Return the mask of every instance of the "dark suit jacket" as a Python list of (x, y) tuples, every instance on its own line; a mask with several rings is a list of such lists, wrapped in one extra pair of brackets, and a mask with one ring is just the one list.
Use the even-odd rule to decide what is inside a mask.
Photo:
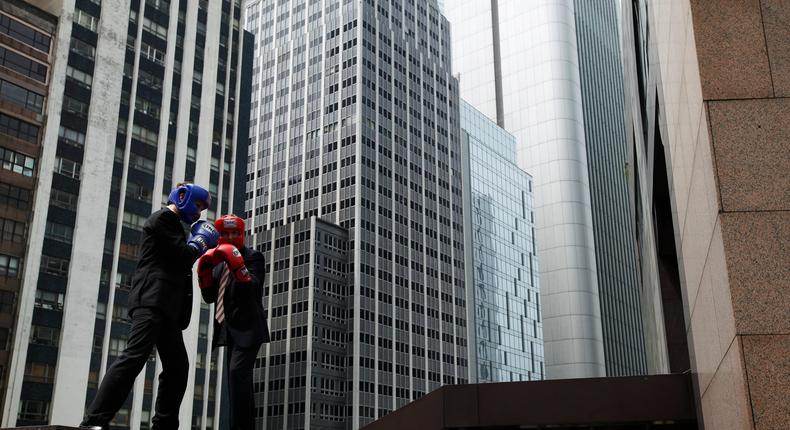
[(135, 309), (141, 307), (155, 308), (185, 329), (190, 322), (192, 307), (192, 266), (199, 256), (199, 251), (187, 245), (184, 228), (177, 214), (166, 207), (150, 215), (143, 227), (139, 259), (133, 276), (128, 302), (130, 313)]
[[(213, 341), (213, 347), (227, 345), (228, 336), (232, 337), (233, 343), (242, 348), (251, 348), (270, 341), (269, 332), (263, 305), (263, 283), (266, 270), (264, 256), (259, 251), (245, 247), (239, 249), (252, 280), (246, 283), (238, 282), (231, 278), (230, 284), (225, 288), (223, 301), (225, 320), (221, 325), (214, 320), (215, 327)], [(213, 278), (212, 287), (201, 289), (201, 293), (206, 303), (216, 303), (224, 264), (219, 264), (213, 268)]]

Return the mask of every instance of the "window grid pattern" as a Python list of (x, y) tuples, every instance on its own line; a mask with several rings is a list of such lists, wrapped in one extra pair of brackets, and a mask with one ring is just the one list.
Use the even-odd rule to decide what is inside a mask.
[[(335, 338), (349, 349), (346, 379), (300, 381), (270, 376), (258, 386), (258, 418), (266, 428), (319, 426), (329, 428), (360, 427), (444, 384), (469, 381), (463, 221), (457, 83), (449, 71), (449, 27), (433, 2), (368, 0), (312, 2), (301, 0), (278, 2), (267, 0), (251, 4), (247, 10), (247, 27), (256, 37), (246, 214), (256, 242), (265, 246), (268, 235), (313, 216), (347, 229), (353, 251), (349, 257), (349, 297), (361, 306), (346, 308), (347, 332)], [(305, 405), (270, 393), (269, 384), (290, 393), (325, 392), (329, 397), (345, 390), (344, 405), (311, 393)], [(275, 340), (265, 358), (278, 361), (282, 351)], [(274, 271), (297, 260), (274, 258)], [(273, 323), (272, 332), (282, 330)], [(283, 333), (285, 341), (292, 333)]]
[(544, 362), (538, 276), (538, 260), (536, 255), (533, 201), (530, 176), (514, 164), (516, 139), (466, 102), (461, 102), (462, 139), (469, 149), (471, 209), (477, 362), (477, 374), (479, 382), (504, 382), (544, 379)]

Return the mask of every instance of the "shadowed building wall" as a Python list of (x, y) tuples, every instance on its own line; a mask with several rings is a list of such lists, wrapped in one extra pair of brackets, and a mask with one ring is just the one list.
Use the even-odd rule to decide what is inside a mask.
[(627, 105), (626, 109), (636, 171), (634, 189), (635, 212), (640, 232), (643, 270), (662, 291), (665, 320), (667, 343), (668, 368), (682, 369), (682, 344), (686, 339), (694, 377), (698, 411), (705, 428), (770, 429), (785, 428), (790, 420), (790, 317), (790, 127), (790, 2), (773, 0), (727, 1), (633, 1), (622, 2)]

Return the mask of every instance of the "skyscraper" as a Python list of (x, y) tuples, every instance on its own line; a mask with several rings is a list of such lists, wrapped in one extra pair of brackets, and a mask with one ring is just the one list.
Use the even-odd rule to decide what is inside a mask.
[[(3, 399), (8, 378), (7, 371), (11, 350), (14, 326), (22, 270), (26, 257), (25, 253), (32, 212), (32, 205), (37, 181), (45, 116), (46, 98), (50, 77), (54, 33), (57, 27), (57, 18), (45, 11), (20, 1), (10, 0), (0, 5), (0, 98), (0, 190), (0, 280), (0, 405)], [(52, 302), (54, 306), (62, 305), (62, 296), (54, 295)]]
[(633, 223), (628, 216), (627, 149), (623, 132), (620, 49), (615, 1), (594, 1), (446, 0), (444, 6), (453, 34), (453, 73), (458, 73), (463, 98), (518, 138), (517, 163), (535, 177), (534, 189), (546, 356), (546, 375), (550, 378), (637, 374), (646, 372), (638, 277), (636, 270)]
[[(40, 160), (34, 165), (39, 175), (18, 302), (18, 314), (3, 411), (3, 426), (55, 423), (77, 425), (106, 367), (125, 346), (128, 323), (125, 303), (137, 257), (140, 229), (147, 216), (166, 202), (167, 193), (175, 183), (188, 179), (208, 187), (215, 201), (207, 217), (239, 209), (243, 196), (235, 192), (237, 172), (244, 172), (244, 164), (235, 165), (236, 153), (246, 153), (248, 125), (245, 105), (248, 101), (251, 64), (242, 54), (253, 47), (241, 30), (241, 1), (168, 1), (76, 0), (56, 4), (57, 26)], [(192, 322), (184, 335), (190, 362), (194, 363), (180, 417), (181, 424), (195, 428), (213, 427), (219, 402), (217, 397), (222, 359), (211, 353), (211, 311), (195, 297)], [(113, 425), (148, 429), (160, 365), (153, 354)]]
[[(257, 392), (258, 419), (268, 428), (358, 428), (444, 384), (467, 382), (471, 378), (467, 352), (469, 273), (465, 268), (458, 87), (450, 72), (449, 26), (433, 1), (329, 0), (323, 2), (258, 0), (247, 6), (248, 26), (256, 40), (246, 214), (255, 245), (265, 250), (271, 247), (268, 307), (275, 340), (262, 349)], [(319, 280), (310, 273), (327, 268), (321, 250), (295, 246), (296, 237), (317, 247), (319, 229), (346, 250), (329, 258), (337, 278)], [(331, 316), (322, 315), (324, 304), (332, 306)], [(328, 289), (336, 298), (319, 298)]]
[(475, 337), (471, 353), (477, 366), (477, 382), (504, 382), (543, 379), (544, 371), (541, 312), (538, 279), (538, 259), (536, 253), (532, 185), (532, 178), (515, 164), (516, 139), (462, 99), (460, 116), (462, 145), (468, 154), (468, 166), (465, 170), (469, 176), (463, 183), (468, 184), (469, 203), (466, 210), (469, 244), (473, 254), (471, 260), (473, 275)]

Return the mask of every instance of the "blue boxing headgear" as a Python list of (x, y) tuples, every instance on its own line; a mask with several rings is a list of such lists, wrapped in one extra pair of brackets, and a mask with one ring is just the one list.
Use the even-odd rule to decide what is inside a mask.
[(197, 185), (191, 184), (183, 184), (173, 189), (169, 195), (168, 200), (168, 204), (175, 204), (178, 209), (179, 215), (182, 220), (188, 224), (193, 224), (200, 216), (200, 211), (197, 206), (197, 202), (201, 201), (205, 203), (206, 208), (210, 207), (211, 199), (209, 192), (205, 189)]

